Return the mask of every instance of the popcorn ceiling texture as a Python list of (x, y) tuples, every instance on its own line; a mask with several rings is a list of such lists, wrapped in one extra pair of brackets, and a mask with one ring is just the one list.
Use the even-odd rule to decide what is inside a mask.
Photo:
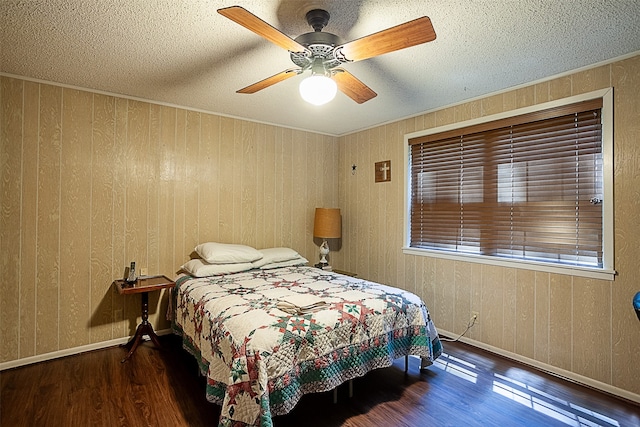
[[(0, 5), (0, 72), (139, 98), (334, 135), (340, 135), (418, 113), (640, 51), (640, 3), (635, 0), (458, 0), (348, 1), (290, 0), (273, 1), (253, 0), (129, 1), (73, 0), (3, 0)], [(311, 31), (303, 16), (314, 7), (328, 10), (332, 16), (325, 31), (336, 34), (346, 42), (425, 15), (431, 18), (438, 38), (434, 42), (344, 66), (378, 93), (378, 97), (360, 106), (340, 93), (333, 102), (320, 108), (305, 104), (297, 93), (301, 75), (252, 95), (235, 94), (236, 90), (293, 66), (287, 52), (216, 13), (217, 8), (239, 4), (291, 37)]]

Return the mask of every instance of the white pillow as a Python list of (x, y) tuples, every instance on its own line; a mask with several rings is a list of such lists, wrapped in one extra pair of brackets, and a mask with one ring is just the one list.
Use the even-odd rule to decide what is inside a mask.
[(265, 265), (273, 263), (287, 261), (295, 259), (300, 258), (300, 255), (294, 250), (290, 248), (284, 247), (278, 247), (274, 248), (259, 249), (259, 252), (261, 252), (263, 256), (262, 258), (256, 261), (252, 262), (254, 268), (259, 268)]
[(299, 258), (291, 260), (279, 262), (271, 263), (260, 267), (260, 269), (266, 270), (275, 268), (284, 267), (303, 265), (308, 263), (308, 260), (301, 256)]
[(190, 275), (197, 277), (203, 277), (228, 274), (235, 273), (252, 269), (251, 263), (216, 264), (209, 264), (201, 259), (192, 259), (184, 264), (181, 268)]
[(264, 256), (258, 250), (249, 246), (236, 244), (228, 244), (212, 242), (205, 242), (195, 247), (195, 251), (202, 259), (211, 264), (249, 263), (260, 259)]

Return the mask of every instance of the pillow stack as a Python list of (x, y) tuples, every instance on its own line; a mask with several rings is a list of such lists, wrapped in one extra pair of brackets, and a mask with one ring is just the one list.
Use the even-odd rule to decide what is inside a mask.
[(283, 247), (276, 248), (261, 249), (262, 258), (252, 262), (253, 268), (268, 269), (283, 267), (303, 265), (308, 263), (308, 260), (301, 256), (294, 249)]
[(271, 248), (259, 250), (245, 245), (208, 242), (197, 245), (194, 249), (199, 258), (192, 259), (182, 266), (182, 270), (195, 277), (203, 277), (235, 273), (257, 268), (266, 269), (307, 264), (308, 260), (298, 254), (295, 250), (288, 248)]

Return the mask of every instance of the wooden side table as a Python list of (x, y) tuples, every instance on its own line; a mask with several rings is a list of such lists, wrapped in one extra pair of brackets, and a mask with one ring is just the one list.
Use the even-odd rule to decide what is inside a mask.
[(347, 271), (337, 269), (333, 269), (333, 272), (344, 275), (350, 276), (355, 278), (356, 277), (358, 276), (356, 275), (358, 274)]
[(148, 335), (151, 340), (157, 347), (161, 347), (158, 337), (154, 331), (152, 325), (148, 320), (149, 307), (148, 300), (148, 293), (154, 291), (166, 288), (171, 288), (175, 286), (175, 282), (163, 275), (157, 276), (149, 276), (137, 279), (135, 282), (129, 283), (124, 280), (117, 280), (113, 282), (119, 293), (123, 295), (141, 293), (141, 310), (142, 320), (141, 324), (137, 327), (135, 335), (130, 339), (128, 343), (121, 345), (128, 350), (128, 354), (120, 361), (123, 363), (129, 359), (136, 350), (144, 335)]

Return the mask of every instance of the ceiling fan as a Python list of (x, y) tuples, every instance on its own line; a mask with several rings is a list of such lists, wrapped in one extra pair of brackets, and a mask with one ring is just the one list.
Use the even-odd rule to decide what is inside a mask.
[(301, 83), (301, 93), (304, 97), (302, 86), (313, 79), (322, 80), (333, 87), (326, 89), (319, 89), (320, 94), (330, 98), (321, 102), (308, 101), (319, 105), (332, 99), (338, 89), (359, 104), (363, 103), (377, 96), (374, 91), (342, 67), (338, 67), (342, 64), (363, 60), (435, 40), (436, 35), (429, 18), (425, 16), (343, 44), (339, 36), (321, 30), (327, 25), (330, 15), (326, 10), (316, 9), (306, 12), (306, 20), (315, 31), (303, 34), (293, 39), (240, 6), (217, 9), (220, 14), (290, 52), (290, 58), (297, 67), (288, 69), (241, 89), (237, 93), (251, 94), (309, 70), (312, 76)]

